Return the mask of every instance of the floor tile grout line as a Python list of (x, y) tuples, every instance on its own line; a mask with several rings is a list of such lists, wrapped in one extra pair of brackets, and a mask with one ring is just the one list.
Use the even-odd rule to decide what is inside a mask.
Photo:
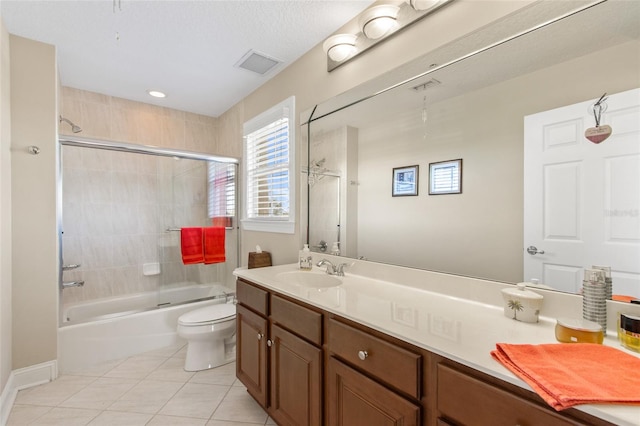
[[(89, 424), (107, 412), (115, 412), (133, 414), (143, 414), (151, 416), (145, 424), (149, 423), (157, 416), (163, 416), (179, 418), (202, 420), (206, 423), (217, 420), (213, 418), (227, 399), (231, 391), (236, 387), (242, 387), (235, 377), (228, 381), (228, 376), (234, 371), (223, 371), (220, 376), (213, 374), (211, 383), (205, 379), (201, 382), (190, 382), (200, 372), (196, 372), (184, 381), (166, 380), (150, 378), (152, 374), (160, 369), (171, 359), (182, 359), (182, 357), (175, 357), (184, 347), (185, 345), (173, 352), (171, 356), (167, 355), (163, 356), (142, 354), (124, 358), (105, 371), (100, 375), (91, 375), (67, 373), (62, 375), (58, 378), (67, 377), (74, 379), (88, 380), (81, 388), (69, 395), (61, 401), (52, 406), (33, 404), (13, 404), (42, 409), (45, 411), (37, 415), (29, 424), (38, 424), (37, 421), (45, 416), (50, 415), (53, 410), (80, 410), (91, 411), (92, 415), (85, 424)], [(198, 417), (192, 417), (187, 414), (174, 415), (170, 414), (161, 414), (162, 410), (184, 389), (187, 384), (222, 387), (226, 387), (224, 393), (208, 418)], [(147, 381), (180, 384), (163, 405), (153, 413), (142, 413), (134, 411), (125, 411), (110, 409), (117, 401), (121, 401), (124, 396), (137, 386)], [(76, 406), (64, 406), (63, 404), (89, 388), (97, 384), (101, 379), (129, 381), (134, 382), (125, 392), (121, 394), (107, 406), (89, 407), (80, 405)], [(113, 377), (108, 375), (128, 360), (140, 356), (163, 358), (159, 364), (142, 377)], [(269, 421), (268, 414), (264, 423), (253, 423), (266, 425)], [(240, 422), (234, 419), (228, 421)], [(93, 402), (88, 402), (89, 406)]]
[(207, 420), (207, 424), (210, 421), (214, 420), (213, 417), (222, 404), (229, 394), (229, 393), (233, 387), (233, 385), (229, 385), (227, 390), (224, 395), (211, 414)]

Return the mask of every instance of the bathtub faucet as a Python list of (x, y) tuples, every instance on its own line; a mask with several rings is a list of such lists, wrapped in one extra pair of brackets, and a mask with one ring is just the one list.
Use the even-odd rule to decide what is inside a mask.
[(62, 287), (63, 289), (67, 288), (76, 287), (81, 287), (84, 285), (84, 281), (67, 281), (69, 282), (64, 282), (62, 283)]

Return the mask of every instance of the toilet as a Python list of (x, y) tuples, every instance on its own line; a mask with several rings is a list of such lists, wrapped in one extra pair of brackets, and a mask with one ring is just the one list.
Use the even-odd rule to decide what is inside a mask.
[(233, 361), (235, 357), (236, 307), (233, 303), (222, 303), (208, 306), (191, 311), (182, 315), (178, 319), (177, 334), (188, 342), (184, 371), (198, 371), (213, 368)]

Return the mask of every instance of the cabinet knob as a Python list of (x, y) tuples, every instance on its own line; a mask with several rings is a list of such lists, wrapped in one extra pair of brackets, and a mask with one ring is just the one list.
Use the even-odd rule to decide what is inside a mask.
[(362, 350), (358, 352), (358, 356), (360, 360), (364, 361), (368, 356), (368, 352), (366, 351), (362, 351)]
[(267, 341), (267, 346), (270, 347), (271, 347), (273, 342), (271, 341), (273, 340), (269, 339)]
[(264, 335), (262, 333), (258, 333), (257, 338), (259, 339), (257, 340), (261, 340)]

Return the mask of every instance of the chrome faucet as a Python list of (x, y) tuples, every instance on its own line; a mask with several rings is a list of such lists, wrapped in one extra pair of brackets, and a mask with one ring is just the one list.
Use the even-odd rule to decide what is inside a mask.
[(349, 265), (345, 264), (347, 263), (342, 263), (337, 265), (333, 265), (330, 261), (326, 259), (322, 259), (315, 265), (319, 267), (326, 265), (326, 273), (330, 275), (344, 276), (344, 267)]

